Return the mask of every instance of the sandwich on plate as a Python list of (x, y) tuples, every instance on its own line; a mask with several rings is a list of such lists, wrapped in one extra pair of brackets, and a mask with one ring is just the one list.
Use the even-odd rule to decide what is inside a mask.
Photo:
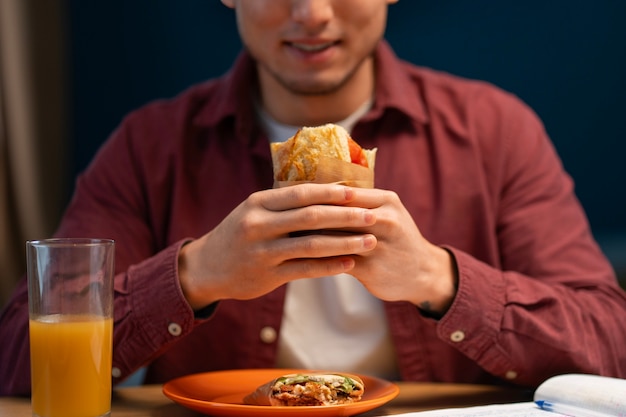
[(353, 403), (361, 400), (365, 388), (362, 379), (356, 375), (314, 372), (305, 374), (290, 374), (279, 377), (260, 386), (244, 398), (244, 404), (253, 405), (284, 406), (328, 406)]

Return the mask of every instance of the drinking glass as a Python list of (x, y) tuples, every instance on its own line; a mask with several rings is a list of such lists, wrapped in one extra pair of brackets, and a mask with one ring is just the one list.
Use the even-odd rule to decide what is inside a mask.
[(26, 242), (29, 301), (29, 322), (33, 417), (95, 417), (110, 416), (113, 312), (114, 241), (108, 239), (60, 238)]

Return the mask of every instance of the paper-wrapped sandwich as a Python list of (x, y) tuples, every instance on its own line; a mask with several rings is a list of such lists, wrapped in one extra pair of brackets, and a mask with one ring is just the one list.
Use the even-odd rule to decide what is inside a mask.
[(362, 379), (355, 375), (319, 373), (311, 373), (307, 374), (290, 374), (279, 377), (262, 385), (255, 391), (244, 398), (244, 403), (250, 405), (287, 406), (324, 406), (354, 403), (361, 400), (365, 388)]
[(376, 149), (364, 149), (355, 142), (343, 127), (333, 124), (327, 124), (322, 126), (301, 128), (295, 135), (284, 142), (272, 143), (271, 148), (275, 182), (277, 186), (283, 186), (301, 182), (335, 183), (372, 188), (373, 184)]

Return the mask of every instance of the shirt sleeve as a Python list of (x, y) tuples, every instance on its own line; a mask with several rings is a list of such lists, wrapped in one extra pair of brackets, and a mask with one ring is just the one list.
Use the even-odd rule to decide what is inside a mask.
[(480, 137), (491, 137), (499, 144), (485, 149), (487, 173), (494, 191), (493, 196), (499, 257), (499, 264), (489, 265), (458, 249), (448, 247), (455, 257), (459, 275), (458, 293), (449, 311), (438, 324), (438, 336), (492, 374), (519, 384), (535, 386), (551, 375), (570, 372), (581, 372), (624, 377), (626, 373), (626, 361), (623, 352), (626, 340), (626, 297), (620, 288), (610, 265), (593, 238), (585, 214), (574, 193), (573, 183), (564, 170), (541, 124), (532, 112), (514, 100), (504, 100), (499, 109), (501, 123), (475, 126)]
[[(141, 152), (129, 138), (128, 126), (123, 125), (112, 136), (98, 153), (87, 171), (79, 177), (74, 195), (55, 235), (59, 237), (84, 236), (115, 239), (116, 260), (114, 324), (113, 380), (116, 384), (150, 361), (190, 331), (198, 321), (183, 295), (178, 279), (178, 252), (187, 239), (168, 242), (159, 238), (154, 231), (154, 218), (149, 211), (147, 194), (155, 191), (165, 193), (169, 191), (157, 183), (165, 172), (153, 172), (154, 176), (147, 178), (137, 170), (140, 162), (136, 155)], [(0, 318), (0, 364), (0, 394), (7, 395), (26, 394), (30, 393), (30, 375), (27, 286), (24, 277)]]
[(196, 322), (193, 312), (183, 296), (178, 279), (177, 267), (179, 250), (186, 241), (182, 240), (170, 246), (148, 259), (132, 266), (116, 278), (114, 339), (113, 370), (114, 383), (121, 381), (140, 367), (147, 364), (174, 343), (192, 330)]

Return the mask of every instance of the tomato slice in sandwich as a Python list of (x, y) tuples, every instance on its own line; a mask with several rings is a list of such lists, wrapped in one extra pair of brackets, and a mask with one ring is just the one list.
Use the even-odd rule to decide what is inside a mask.
[(365, 154), (361, 146), (356, 143), (352, 138), (348, 138), (348, 143), (350, 154), (351, 162), (368, 168), (368, 162)]

